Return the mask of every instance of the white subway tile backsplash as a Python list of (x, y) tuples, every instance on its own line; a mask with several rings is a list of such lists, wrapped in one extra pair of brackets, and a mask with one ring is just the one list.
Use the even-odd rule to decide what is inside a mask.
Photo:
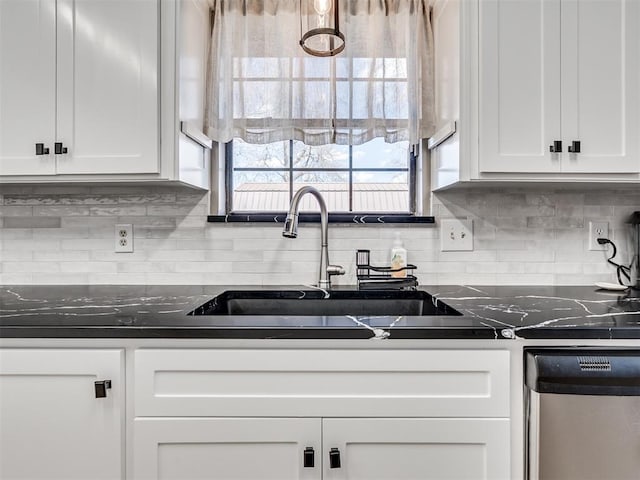
[[(296, 262), (268, 262), (264, 263), (260, 262), (254, 262), (234, 261), (232, 264), (232, 273), (259, 273), (268, 275), (272, 273), (285, 273), (305, 271), (310, 263), (298, 262), (299, 267), (295, 268)], [(317, 270), (318, 262), (310, 262), (314, 265)]]
[[(81, 228), (65, 229), (59, 228), (55, 229), (49, 228), (44, 229), (41, 228), (33, 230), (32, 235), (34, 239), (52, 239), (56, 238), (63, 239), (81, 239), (90, 238), (92, 232), (87, 228)], [(110, 231), (113, 232), (113, 226)], [(104, 238), (102, 235), (100, 238)]]
[(521, 251), (516, 250), (510, 251), (503, 251), (497, 251), (497, 260), (501, 262), (503, 261), (512, 262), (553, 262), (555, 258), (555, 252), (546, 250), (540, 251), (527, 250)]
[(118, 199), (111, 195), (50, 195), (41, 195), (31, 194), (29, 195), (5, 195), (4, 202), (5, 205), (35, 205), (39, 206), (46, 205), (80, 205), (103, 204), (114, 204), (118, 203)]
[(34, 272), (41, 273), (45, 273), (60, 272), (61, 270), (59, 262), (49, 262), (21, 261), (17, 262), (17, 261), (8, 260), (3, 262), (3, 273), (30, 273)]
[(139, 204), (143, 205), (152, 204), (174, 204), (177, 200), (176, 194), (171, 192), (166, 193), (154, 193), (135, 195), (137, 194), (130, 194), (114, 196), (116, 203), (123, 204)]
[(147, 260), (154, 262), (201, 262), (205, 260), (205, 250), (158, 250), (156, 251), (147, 251)]
[(72, 261), (73, 262), (84, 262), (89, 261), (90, 258), (89, 251), (82, 251), (78, 250), (74, 251), (68, 251), (55, 250), (51, 251), (34, 251), (32, 254), (33, 260), (37, 261), (58, 262)]
[(116, 267), (118, 273), (175, 273), (176, 270), (175, 263), (169, 262), (138, 261), (133, 261), (131, 262), (117, 262)]
[(116, 262), (120, 261), (123, 262), (144, 261), (148, 259), (149, 252), (142, 251), (138, 250), (131, 253), (117, 253), (113, 250), (93, 250), (89, 252), (90, 256), (90, 260), (99, 262), (106, 261)]
[[(275, 285), (313, 284), (317, 281), (321, 228), (316, 224), (301, 224), (298, 239), (283, 239), (279, 224), (210, 224), (206, 222), (208, 196), (206, 192), (159, 186), (95, 186), (28, 185), (2, 187), (0, 194), (0, 282), (4, 284), (55, 283)], [(617, 243), (619, 261), (627, 261), (630, 248), (630, 230), (626, 222), (631, 212), (640, 209), (640, 193), (637, 189), (563, 190), (531, 187), (525, 190), (510, 188), (443, 192), (433, 196), (433, 209), (437, 223), (441, 218), (457, 216), (474, 220), (474, 252), (441, 252), (439, 225), (331, 225), (329, 231), (330, 261), (345, 266), (347, 275), (332, 278), (336, 285), (355, 284), (355, 249), (370, 249), (372, 265), (388, 264), (389, 251), (396, 232), (400, 233), (408, 252), (408, 260), (418, 266), (416, 273), (421, 283), (460, 284), (591, 284), (596, 281), (615, 281), (615, 270), (605, 262), (609, 252), (587, 250), (588, 221), (609, 221), (611, 238)], [(135, 252), (122, 254), (114, 252), (114, 226), (117, 222), (134, 225)]]
[(83, 239), (64, 239), (59, 242), (61, 250), (109, 250), (114, 249), (114, 232), (112, 231), (108, 238), (103, 238), (95, 239), (91, 238)]
[(117, 273), (117, 265), (112, 262), (80, 262), (76, 261), (74, 262), (60, 262), (60, 271), (67, 273)]
[(0, 206), (0, 217), (29, 217), (33, 215), (33, 207), (29, 206)]
[(9, 258), (10, 252), (14, 250), (17, 251), (25, 251), (34, 252), (40, 250), (59, 250), (61, 247), (61, 240), (47, 239), (37, 240), (30, 238), (5, 238), (2, 240), (1, 249), (3, 259)]
[(3, 228), (34, 228), (57, 229), (61, 227), (61, 217), (7, 217), (3, 219)]
[(142, 216), (147, 215), (147, 208), (142, 205), (119, 205), (117, 206), (96, 206), (89, 209), (91, 216), (107, 216), (111, 217), (118, 216)]
[[(258, 250), (246, 251), (224, 250), (203, 250), (202, 252), (204, 257), (203, 260), (215, 262), (216, 261), (247, 262), (261, 263), (264, 261), (269, 262), (264, 256), (263, 252)], [(299, 256), (300, 252), (298, 252), (298, 258)], [(317, 253), (315, 255), (317, 258)]]
[(46, 205), (48, 206), (43, 206), (25, 207), (28, 208), (33, 208), (33, 216), (53, 216), (60, 217), (83, 216), (88, 216), (91, 208), (87, 206), (68, 206), (60, 205), (52, 206)]
[(182, 261), (176, 263), (176, 272), (181, 273), (195, 272), (196, 273), (229, 273), (233, 271), (234, 263), (225, 261), (217, 262), (193, 261)]
[(147, 215), (168, 216), (177, 216), (198, 215), (205, 216), (208, 214), (206, 205), (198, 205), (189, 204), (187, 205), (147, 205)]
[[(176, 241), (176, 249), (181, 250), (214, 250), (231, 251), (234, 247), (234, 242), (230, 239), (208, 239), (180, 239)], [(251, 250), (255, 249), (255, 243)]]
[(32, 275), (32, 283), (37, 284), (55, 285), (58, 284), (80, 284), (103, 283), (108, 283), (106, 282), (91, 282), (90, 275), (83, 273), (39, 273)]
[(9, 285), (28, 284), (32, 284), (34, 283), (32, 274), (24, 274), (4, 273), (0, 273), (0, 285)]
[(0, 262), (14, 261), (15, 262), (22, 261), (41, 260), (35, 257), (35, 252), (28, 250), (13, 250), (5, 249), (3, 243), (0, 242)]

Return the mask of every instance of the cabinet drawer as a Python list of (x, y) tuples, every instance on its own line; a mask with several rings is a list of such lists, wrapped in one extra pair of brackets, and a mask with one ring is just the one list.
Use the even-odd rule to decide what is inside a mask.
[(238, 350), (151, 349), (135, 351), (135, 416), (291, 416), (358, 417), (378, 416), (395, 417), (509, 417), (509, 352), (478, 350)]

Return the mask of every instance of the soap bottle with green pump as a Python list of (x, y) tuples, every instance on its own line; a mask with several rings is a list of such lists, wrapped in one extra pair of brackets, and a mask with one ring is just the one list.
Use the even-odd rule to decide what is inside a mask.
[[(396, 269), (403, 268), (407, 266), (407, 250), (404, 248), (403, 243), (400, 237), (400, 233), (396, 232), (395, 236), (396, 236), (391, 249), (391, 268), (395, 270)], [(395, 278), (403, 278), (407, 277), (407, 271), (405, 268), (404, 270), (396, 271), (391, 272), (391, 276)]]

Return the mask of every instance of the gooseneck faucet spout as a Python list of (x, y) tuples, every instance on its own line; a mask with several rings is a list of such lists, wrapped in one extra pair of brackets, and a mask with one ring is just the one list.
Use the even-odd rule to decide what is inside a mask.
[(320, 207), (321, 227), (321, 239), (320, 262), (318, 287), (325, 289), (330, 289), (330, 279), (331, 275), (342, 275), (346, 272), (341, 266), (329, 264), (328, 251), (328, 216), (326, 204), (323, 197), (318, 190), (310, 186), (303, 186), (293, 196), (288, 214), (285, 221), (284, 229), (282, 233), (284, 237), (292, 238), (296, 238), (297, 234), (299, 211), (299, 204), (302, 197), (308, 193), (313, 195), (317, 200)]

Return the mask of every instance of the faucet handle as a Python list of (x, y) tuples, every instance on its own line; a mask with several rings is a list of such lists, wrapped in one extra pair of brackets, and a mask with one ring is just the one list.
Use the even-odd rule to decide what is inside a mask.
[(334, 275), (343, 275), (345, 274), (345, 270), (342, 266), (338, 265), (328, 265), (327, 268), (327, 273), (329, 276)]

